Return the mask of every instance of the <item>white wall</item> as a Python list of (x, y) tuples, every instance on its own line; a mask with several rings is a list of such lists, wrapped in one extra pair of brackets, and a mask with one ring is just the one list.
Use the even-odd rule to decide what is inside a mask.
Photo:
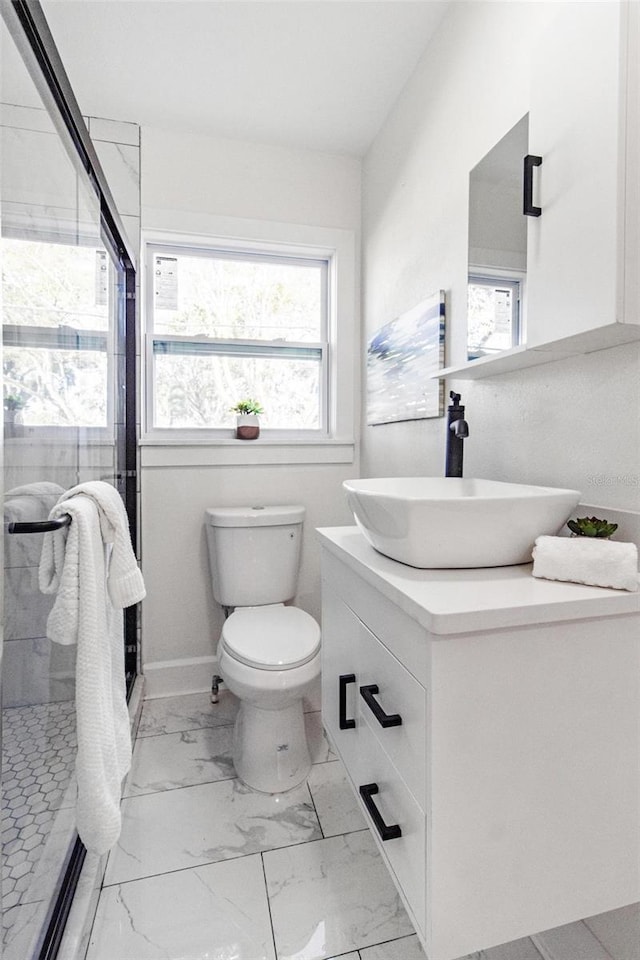
[[(142, 516), (141, 549), (147, 596), (143, 604), (142, 658), (149, 696), (186, 690), (208, 689), (223, 615), (213, 600), (203, 524), (205, 508), (212, 505), (302, 503), (307, 509), (297, 605), (318, 617), (320, 605), (319, 561), (313, 528), (351, 522), (340, 481), (360, 474), (357, 453), (344, 454), (318, 451), (302, 458), (323, 457), (330, 462), (287, 462), (273, 463), (228, 463), (231, 448), (188, 448), (188, 466), (180, 464), (180, 449), (143, 446), (141, 485)], [(219, 139), (142, 127), (142, 229), (156, 234), (165, 230), (204, 235), (216, 224), (241, 231), (251, 222), (290, 224), (352, 231), (357, 250), (360, 224), (360, 162), (352, 158)], [(358, 316), (358, 293), (355, 289), (354, 317)], [(246, 444), (239, 455), (252, 459)], [(354, 323), (353, 338), (360, 338)]]
[[(378, 327), (438, 288), (446, 289), (449, 347), (466, 336), (467, 204), (469, 170), (528, 109), (530, 75), (537, 56), (544, 69), (544, 50), (536, 47), (536, 34), (544, 25), (554, 4), (488, 2), (454, 4), (363, 163), (363, 312), (366, 338)], [(482, 381), (447, 381), (447, 388), (462, 392), (471, 434), (465, 445), (465, 474), (481, 477), (573, 487), (583, 490), (583, 502), (632, 510), (640, 509), (639, 353), (637, 344), (618, 347)], [(445, 419), (362, 428), (362, 472), (364, 476), (393, 474), (444, 474)]]
[(179, 211), (209, 212), (221, 216), (359, 229), (360, 221), (360, 162), (352, 157), (328, 155), (309, 151), (174, 132), (151, 127), (142, 127), (142, 208), (158, 207)]

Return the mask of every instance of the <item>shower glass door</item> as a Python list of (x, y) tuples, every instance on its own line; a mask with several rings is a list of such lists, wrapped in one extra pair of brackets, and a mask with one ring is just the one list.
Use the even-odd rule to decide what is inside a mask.
[(75, 146), (50, 104), (46, 107), (4, 23), (0, 24), (2, 34), (0, 250), (2, 265), (4, 454), (4, 636), (2, 678), (2, 887), (4, 960), (22, 960), (55, 955), (45, 946), (72, 854), (77, 857), (75, 822), (75, 646), (54, 644), (47, 639), (47, 619), (55, 598), (39, 590), (38, 569), (44, 534), (8, 533), (11, 523), (42, 521), (63, 492), (83, 481), (101, 479), (120, 487), (125, 474), (125, 275), (102, 236), (100, 194), (79, 161)]

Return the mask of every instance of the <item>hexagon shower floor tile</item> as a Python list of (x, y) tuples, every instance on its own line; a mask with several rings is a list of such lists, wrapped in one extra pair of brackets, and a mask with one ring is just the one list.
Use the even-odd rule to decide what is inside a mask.
[(20, 904), (42, 899), (42, 890), (36, 891), (36, 883), (41, 873), (38, 867), (61, 811), (72, 807), (74, 800), (72, 784), (76, 749), (75, 706), (73, 700), (29, 706), (7, 708), (2, 712), (3, 730), (3, 793), (4, 799), (2, 819), (3, 842), (2, 893), (5, 912)]

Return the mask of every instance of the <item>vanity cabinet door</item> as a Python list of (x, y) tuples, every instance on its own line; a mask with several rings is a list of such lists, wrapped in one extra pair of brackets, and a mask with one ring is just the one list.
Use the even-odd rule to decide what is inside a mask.
[[(627, 72), (627, 11), (617, 2), (604, 3), (558, 4), (559, 11), (540, 39), (538, 64), (533, 64), (529, 126), (529, 153), (542, 156), (542, 165), (534, 169), (534, 203), (542, 208), (539, 218), (528, 217), (528, 316), (527, 345), (531, 348), (634, 318), (628, 304), (624, 312), (622, 272), (625, 218), (634, 215), (625, 196), (625, 118), (629, 96)], [(635, 197), (635, 217), (639, 213)]]
[(361, 722), (366, 724), (421, 808), (426, 810), (426, 692), (422, 686), (370, 631), (370, 630), (353, 616), (359, 632), (360, 662), (357, 686), (359, 693), (358, 709)]
[(362, 779), (354, 784), (359, 788), (361, 784), (376, 784), (377, 791), (372, 798), (376, 810), (386, 825), (397, 825), (401, 831), (399, 836), (384, 842), (366, 806), (361, 803), (365, 817), (382, 855), (393, 876), (414, 924), (424, 938), (426, 931), (426, 825), (424, 813), (387, 755), (382, 749), (366, 723), (362, 723), (358, 734), (361, 752), (366, 761), (361, 772)]
[[(323, 653), (322, 680), (324, 725), (345, 766), (367, 822), (416, 926), (423, 936), (426, 928), (425, 911), (426, 861), (424, 799), (424, 771), (426, 759), (424, 749), (424, 690), (396, 659), (365, 626), (327, 582), (323, 580)], [(392, 703), (402, 709), (401, 724), (393, 722), (396, 714), (390, 712)], [(370, 688), (369, 703), (361, 694), (360, 687)], [(363, 798), (360, 787), (370, 787), (367, 798)], [(385, 838), (386, 828), (399, 833)], [(390, 717), (392, 721), (388, 726), (380, 723)]]

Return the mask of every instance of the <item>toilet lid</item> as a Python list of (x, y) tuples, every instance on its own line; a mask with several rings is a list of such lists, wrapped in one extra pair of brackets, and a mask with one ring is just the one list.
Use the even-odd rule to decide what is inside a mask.
[(320, 628), (310, 615), (296, 607), (279, 605), (237, 609), (224, 623), (222, 634), (223, 645), (229, 654), (242, 663), (262, 669), (281, 670), (294, 668), (310, 661), (318, 652), (320, 645)]

